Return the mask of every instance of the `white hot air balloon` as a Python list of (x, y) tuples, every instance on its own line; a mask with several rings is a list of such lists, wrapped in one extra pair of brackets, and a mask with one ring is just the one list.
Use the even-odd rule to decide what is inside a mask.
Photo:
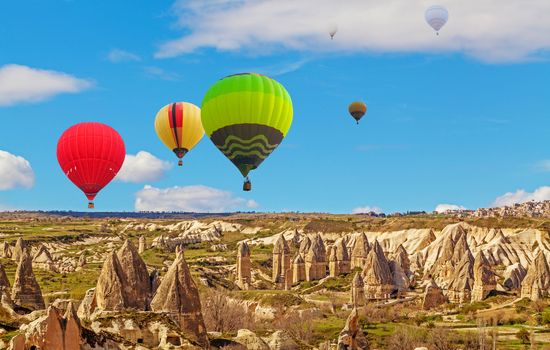
[(444, 6), (435, 5), (428, 8), (425, 13), (425, 18), (427, 23), (435, 30), (437, 35), (439, 35), (439, 31), (446, 23), (448, 19), (449, 15), (447, 10)]

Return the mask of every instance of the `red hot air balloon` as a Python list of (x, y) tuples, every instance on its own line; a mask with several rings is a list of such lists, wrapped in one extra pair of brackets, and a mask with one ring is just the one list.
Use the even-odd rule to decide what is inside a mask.
[(60, 138), (57, 145), (57, 158), (63, 172), (77, 187), (81, 189), (90, 201), (88, 207), (94, 208), (93, 201), (98, 192), (112, 180), (120, 169), (125, 159), (125, 146), (123, 140), (116, 130), (105, 124), (94, 122), (78, 123), (67, 129)]

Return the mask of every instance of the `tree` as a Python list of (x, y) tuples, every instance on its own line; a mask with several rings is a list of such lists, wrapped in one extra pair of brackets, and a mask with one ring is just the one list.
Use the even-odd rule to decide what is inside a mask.
[(517, 339), (519, 339), (522, 343), (523, 344), (529, 344), (530, 342), (530, 332), (526, 329), (522, 327), (518, 331), (515, 335)]

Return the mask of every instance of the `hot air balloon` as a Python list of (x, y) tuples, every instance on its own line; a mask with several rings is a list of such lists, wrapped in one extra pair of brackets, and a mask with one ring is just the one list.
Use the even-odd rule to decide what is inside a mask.
[(335, 25), (331, 25), (329, 28), (329, 34), (332, 41), (334, 37), (338, 30), (338, 27)]
[(351, 116), (356, 120), (357, 124), (359, 124), (359, 120), (363, 117), (367, 110), (367, 107), (365, 103), (360, 101), (355, 101), (357, 102), (353, 102), (349, 105), (348, 110)]
[(437, 35), (439, 35), (439, 31), (446, 23), (448, 19), (448, 12), (446, 8), (438, 5), (435, 5), (428, 8), (425, 12), (425, 18), (427, 23), (435, 30)]
[(78, 123), (67, 129), (61, 136), (57, 145), (57, 158), (63, 172), (75, 185), (83, 191), (89, 201), (88, 208), (94, 208), (93, 201), (98, 192), (112, 180), (120, 169), (125, 159), (125, 145), (120, 135), (110, 126), (95, 122)]
[(245, 178), (243, 190), (248, 191), (252, 188), (248, 175), (250, 171), (257, 168), (273, 151), (281, 142), (287, 133), (291, 125), (293, 116), (293, 108), (291, 99), (285, 88), (278, 82), (268, 77), (254, 73), (244, 73), (228, 76), (218, 81), (208, 90), (203, 100), (201, 110), (201, 118), (204, 129), (211, 140), (217, 147), (239, 170)]
[(157, 134), (160, 139), (168, 148), (174, 152), (179, 159), (178, 165), (182, 167), (183, 163), (182, 158), (201, 140), (204, 134), (204, 130), (201, 123), (200, 109), (193, 104), (185, 102), (177, 102), (166, 105), (157, 113), (155, 121), (155, 129)]

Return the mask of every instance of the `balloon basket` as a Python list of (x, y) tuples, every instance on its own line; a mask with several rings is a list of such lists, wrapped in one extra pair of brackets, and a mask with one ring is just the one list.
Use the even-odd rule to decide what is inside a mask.
[(243, 185), (243, 191), (250, 191), (251, 189), (251, 182), (249, 181), (245, 181)]
[(93, 202), (89, 202), (88, 205), (88, 209), (94, 209), (95, 207)]
[(183, 161), (181, 160), (178, 161), (178, 166), (181, 166), (179, 167), (183, 166)]

